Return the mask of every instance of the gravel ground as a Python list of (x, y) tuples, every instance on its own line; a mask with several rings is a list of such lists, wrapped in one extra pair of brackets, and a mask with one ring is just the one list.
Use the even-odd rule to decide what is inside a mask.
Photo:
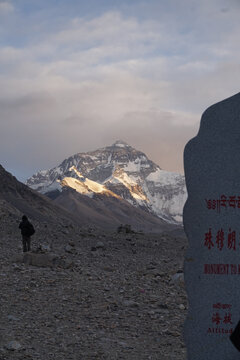
[[(21, 240), (16, 217), (2, 217), (0, 232), (0, 285), (1, 289), (0, 310), (0, 359), (65, 360), (115, 359), (136, 360), (154, 359), (159, 360), (183, 360), (187, 357), (182, 335), (183, 325), (187, 309), (187, 300), (183, 280), (183, 258), (187, 243), (185, 237), (175, 237), (168, 234), (157, 235), (145, 234), (122, 234), (102, 232), (92, 229), (81, 229), (69, 224), (34, 224), (37, 229), (32, 242), (36, 258), (41, 258), (42, 266), (30, 265), (24, 262), (21, 253)], [(52, 262), (52, 266), (44, 262), (49, 254), (55, 254), (62, 261)], [(45, 253), (39, 250), (41, 243)]]

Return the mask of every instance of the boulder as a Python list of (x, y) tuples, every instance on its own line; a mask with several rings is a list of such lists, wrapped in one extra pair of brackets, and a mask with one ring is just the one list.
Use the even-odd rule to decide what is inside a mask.
[(73, 263), (67, 260), (66, 260), (55, 254), (49, 253), (43, 254), (45, 253), (37, 253), (27, 252), (25, 253), (17, 256), (14, 260), (14, 262), (21, 262), (26, 264), (29, 265), (40, 267), (54, 267), (69, 268), (73, 266)]

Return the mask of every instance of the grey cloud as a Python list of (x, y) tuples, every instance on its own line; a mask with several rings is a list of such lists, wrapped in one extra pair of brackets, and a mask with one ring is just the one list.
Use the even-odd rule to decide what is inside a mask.
[(92, 120), (88, 118), (84, 118), (81, 116), (82, 117), (78, 116), (71, 116), (63, 120), (63, 124), (69, 126), (80, 126), (85, 123), (90, 123), (88, 122)]
[(2, 0), (1, 2), (0, 0), (0, 16), (3, 15), (5, 15), (13, 11), (14, 11), (14, 7), (12, 3), (10, 1), (6, 1)]
[[(182, 153), (185, 142), (196, 134), (199, 125), (200, 115), (208, 105), (232, 94), (239, 87), (239, 64), (240, 52), (236, 44), (239, 38), (238, 18), (232, 1), (228, 12), (223, 13), (219, 10), (225, 5), (224, 1), (215, 9), (216, 1), (207, 6), (207, 2), (193, 2), (193, 8), (188, 8), (189, 1), (183, 0), (180, 7), (178, 0), (171, 3), (177, 7), (157, 13), (158, 18), (150, 14), (144, 21), (115, 12), (110, 12), (91, 20), (77, 19), (64, 25), (61, 30), (52, 29), (49, 35), (46, 30), (40, 35), (38, 43), (27, 45), (20, 50), (9, 46), (0, 50), (0, 153), (2, 162), (8, 161), (11, 168), (24, 169), (28, 176), (30, 171), (53, 166), (68, 156), (76, 152), (92, 150), (112, 143), (119, 138), (125, 139), (131, 145), (145, 152), (164, 169), (169, 170), (182, 171)], [(187, 15), (183, 22), (183, 10), (187, 8)]]

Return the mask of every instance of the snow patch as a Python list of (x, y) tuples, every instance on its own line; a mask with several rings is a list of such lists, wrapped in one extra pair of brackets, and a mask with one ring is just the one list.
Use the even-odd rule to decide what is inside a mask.
[(122, 147), (123, 148), (127, 146), (125, 144), (117, 143), (116, 142), (115, 146)]
[(89, 189), (96, 193), (99, 193), (108, 192), (108, 189), (103, 185), (86, 178), (84, 183), (88, 186)]
[(182, 175), (176, 173), (164, 171), (164, 170), (157, 169), (157, 171), (150, 173), (146, 179), (148, 181), (152, 181), (157, 184), (166, 185), (171, 185), (182, 179)]
[[(122, 183), (129, 191), (132, 197), (140, 203), (141, 203), (144, 201), (148, 201), (147, 197), (145, 195), (141, 190), (136, 182), (132, 180), (132, 178), (127, 175), (128, 174), (122, 171), (116, 170), (112, 177), (108, 182), (115, 184)], [(131, 199), (126, 200), (129, 201), (129, 200)]]
[(66, 177), (61, 181), (61, 185), (64, 186), (68, 186), (74, 189), (79, 193), (90, 196), (91, 195), (88, 194), (92, 194), (91, 197), (92, 197), (94, 193), (104, 193), (118, 198), (120, 197), (109, 190), (103, 185), (99, 183), (84, 177), (83, 176), (76, 168), (76, 167), (73, 166), (68, 170), (73, 171), (77, 174), (78, 178), (79, 179), (77, 179), (70, 177)]
[(31, 188), (35, 190), (34, 188), (44, 194), (50, 192), (55, 191), (57, 190), (61, 192), (62, 190), (62, 188), (59, 182), (57, 181), (52, 181), (54, 182), (50, 182), (46, 183), (46, 182), (35, 185), (32, 185)]
[(182, 222), (182, 216), (178, 215), (172, 217), (174, 218), (174, 219), (177, 223)]
[(129, 172), (139, 172), (141, 167), (141, 166), (140, 162), (133, 162), (129, 161), (128, 164), (124, 165), (124, 171)]
[(122, 147), (120, 148), (131, 147), (126, 143), (123, 141), (120, 140), (116, 141), (113, 145), (113, 146)]
[(83, 194), (88, 194), (89, 192), (89, 190), (87, 186), (83, 183), (77, 179), (70, 177), (66, 177), (61, 181), (61, 185), (63, 186), (67, 186), (72, 188), (76, 190), (78, 193)]
[(69, 168), (70, 171), (74, 171), (80, 179), (84, 179), (84, 176), (79, 172), (75, 166), (73, 166)]

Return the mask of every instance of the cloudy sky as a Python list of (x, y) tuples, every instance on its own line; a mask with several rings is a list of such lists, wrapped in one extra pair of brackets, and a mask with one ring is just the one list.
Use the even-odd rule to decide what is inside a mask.
[(121, 139), (145, 153), (165, 170), (183, 172), (182, 155), (186, 142), (198, 132), (201, 113), (210, 105), (240, 91), (240, 49), (239, 45), (240, 31), (240, 0), (44, 0), (0, 0), (0, 163), (22, 181), (38, 170), (55, 166), (70, 155), (103, 147)]

